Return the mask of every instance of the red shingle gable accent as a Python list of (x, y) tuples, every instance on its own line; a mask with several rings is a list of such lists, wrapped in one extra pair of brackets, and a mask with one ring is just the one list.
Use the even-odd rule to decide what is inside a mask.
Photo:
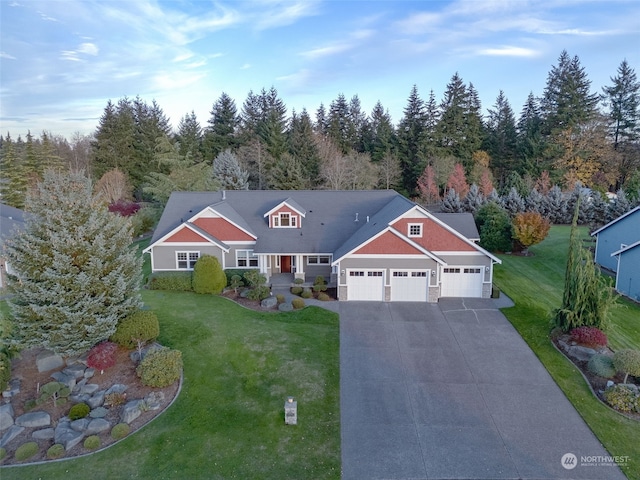
[[(289, 213), (291, 218), (295, 217), (296, 226), (295, 228), (301, 228), (301, 220), (300, 215), (295, 212), (292, 208), (284, 204), (282, 207), (274, 211), (270, 214), (269, 219), (270, 228), (280, 228), (273, 225), (273, 216), (279, 216), (280, 213)], [(283, 227), (286, 228), (293, 228), (295, 227)]]
[(192, 222), (214, 237), (224, 242), (227, 241), (251, 241), (255, 240), (253, 237), (223, 218), (210, 218), (205, 217), (196, 219)]
[(416, 224), (421, 223), (423, 227), (422, 237), (411, 237), (411, 240), (430, 251), (475, 251), (474, 248), (452, 233), (432, 220), (427, 218), (402, 218), (391, 226), (405, 236), (408, 236), (408, 224)]
[(366, 245), (354, 252), (354, 254), (424, 254), (422, 252), (399, 237), (391, 232), (386, 232)]
[(186, 226), (183, 226), (181, 229), (165, 240), (165, 242), (205, 242), (209, 243), (209, 240), (206, 239)]

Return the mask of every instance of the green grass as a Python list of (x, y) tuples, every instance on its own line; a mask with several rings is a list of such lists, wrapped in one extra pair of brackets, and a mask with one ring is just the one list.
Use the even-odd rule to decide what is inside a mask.
[[(48, 478), (86, 478), (88, 471), (92, 479), (131, 478), (154, 479), (175, 478), (238, 479), (259, 478), (263, 479), (340, 478), (339, 369), (339, 328), (337, 314), (313, 307), (296, 312), (281, 313), (257, 312), (243, 308), (221, 297), (179, 292), (143, 291), (143, 299), (158, 315), (161, 328), (160, 343), (183, 351), (184, 382), (182, 391), (175, 404), (153, 422), (113, 447), (88, 457), (37, 466), (3, 468), (0, 474), (2, 480)], [(298, 426), (284, 425), (284, 401), (289, 394), (297, 398), (298, 404)]]
[[(561, 305), (570, 229), (564, 226), (554, 226), (546, 240), (530, 249), (534, 257), (522, 257), (505, 255), (499, 256), (504, 264), (495, 268), (495, 284), (517, 303), (515, 307), (503, 309), (504, 313), (537, 355), (565, 394), (611, 455), (629, 456), (629, 462), (622, 467), (624, 472), (630, 479), (640, 479), (640, 423), (629, 420), (601, 404), (593, 395), (577, 368), (555, 349), (549, 340), (550, 322), (550, 312)], [(611, 326), (607, 332), (612, 349), (625, 348), (640, 349), (640, 308), (631, 302), (620, 299), (617, 307), (611, 311)], [(589, 451), (574, 453), (588, 455)], [(585, 229), (582, 234), (587, 237)]]

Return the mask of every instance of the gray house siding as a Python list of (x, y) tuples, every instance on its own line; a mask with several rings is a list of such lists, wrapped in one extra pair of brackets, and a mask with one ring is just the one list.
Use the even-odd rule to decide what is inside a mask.
[(602, 230), (596, 233), (597, 237), (595, 260), (598, 264), (612, 271), (616, 272), (618, 260), (610, 255), (621, 248), (623, 244), (628, 245), (632, 244), (640, 239), (640, 209), (636, 211), (602, 229)]
[(152, 257), (153, 261), (152, 267), (154, 272), (159, 271), (177, 270), (176, 252), (181, 251), (195, 251), (199, 252), (201, 256), (205, 254), (211, 255), (217, 258), (222, 265), (222, 259), (221, 255), (222, 251), (219, 247), (206, 245), (193, 246), (166, 246), (162, 245), (153, 247)]
[[(622, 294), (637, 301), (640, 301), (640, 246), (636, 246), (620, 254), (619, 267), (616, 277), (616, 290)], [(613, 257), (617, 263), (618, 257)]]
[[(484, 282), (489, 284), (492, 280), (492, 264), (491, 259), (483, 255), (439, 255), (447, 264), (449, 266), (478, 266), (489, 267), (489, 271), (485, 267), (484, 276)], [(490, 288), (489, 290), (489, 296), (490, 294)]]

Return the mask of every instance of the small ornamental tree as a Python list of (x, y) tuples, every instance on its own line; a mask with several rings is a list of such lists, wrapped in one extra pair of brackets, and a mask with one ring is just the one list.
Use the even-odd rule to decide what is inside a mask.
[(548, 234), (550, 227), (550, 221), (538, 213), (534, 212), (524, 212), (516, 215), (513, 220), (513, 227), (514, 237), (524, 248), (525, 254), (529, 247), (538, 243), (545, 239)]
[(426, 204), (432, 204), (438, 202), (440, 198), (438, 185), (437, 184), (436, 174), (433, 166), (427, 165), (425, 169), (417, 181), (418, 189), (420, 193), (420, 199)]
[(116, 361), (116, 357), (117, 345), (114, 343), (106, 341), (94, 346), (89, 352), (87, 359), (87, 366), (101, 371), (101, 375), (104, 371), (104, 370), (115, 365)]
[(625, 374), (623, 383), (626, 384), (629, 375), (640, 377), (640, 350), (625, 349), (616, 352), (614, 355), (613, 362), (616, 370)]
[(469, 189), (469, 185), (467, 182), (463, 166), (459, 162), (454, 167), (453, 171), (450, 175), (447, 182), (447, 189), (454, 189), (462, 199), (467, 195)]
[(219, 261), (216, 257), (209, 255), (202, 255), (197, 261), (194, 267), (192, 282), (194, 292), (202, 294), (218, 294), (222, 292), (227, 282), (226, 276), (220, 265)]
[(7, 257), (15, 273), (7, 278), (13, 296), (8, 300), (12, 310), (12, 346), (22, 349), (36, 346), (46, 348), (64, 356), (79, 355), (114, 333), (118, 320), (141, 307), (140, 290), (142, 260), (132, 245), (131, 222), (126, 218), (109, 213), (103, 201), (92, 194), (91, 181), (80, 173), (60, 173), (46, 171), (43, 180), (27, 195), (25, 229), (7, 241)]

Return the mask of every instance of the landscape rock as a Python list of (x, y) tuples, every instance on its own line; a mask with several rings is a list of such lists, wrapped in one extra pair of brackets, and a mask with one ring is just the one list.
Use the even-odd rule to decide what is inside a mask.
[(278, 304), (277, 299), (275, 296), (271, 296), (266, 298), (261, 301), (261, 307), (264, 308), (273, 308)]
[(106, 392), (107, 395), (113, 393), (123, 393), (126, 391), (127, 387), (126, 385), (120, 384), (115, 384), (109, 388)]
[(84, 372), (84, 377), (88, 379), (93, 377), (95, 374), (95, 369), (93, 368), (86, 368)]
[(57, 369), (65, 365), (63, 358), (61, 356), (49, 351), (43, 351), (37, 355), (36, 362), (37, 368), (40, 373), (49, 371)]
[(16, 425), (12, 425), (4, 434), (0, 440), (0, 448), (4, 447), (16, 437), (22, 433), (26, 428), (21, 426)]
[(90, 408), (94, 409), (100, 407), (104, 402), (105, 392), (106, 391), (103, 390), (96, 392), (90, 398), (85, 401)]
[(71, 390), (73, 390), (76, 384), (76, 380), (75, 377), (66, 374), (60, 371), (61, 372), (56, 372), (50, 376), (53, 378), (53, 379), (65, 385)]
[(12, 405), (9, 403), (0, 406), (0, 431), (5, 430), (13, 425), (14, 425), (14, 411)]
[(80, 385), (80, 390), (79, 390), (81, 394), (85, 394), (92, 395), (100, 389), (98, 388), (100, 388), (98, 384), (86, 384), (81, 386)]
[(160, 409), (162, 402), (164, 402), (165, 397), (163, 392), (151, 392), (144, 397), (144, 402), (149, 410), (156, 410)]
[(76, 380), (84, 377), (85, 368), (84, 364), (76, 363), (62, 370), (63, 373), (70, 376), (74, 377)]
[(70, 428), (76, 431), (83, 432), (86, 430), (90, 422), (90, 420), (86, 418), (82, 418), (82, 419), (75, 420), (71, 422), (70, 423)]
[(38, 427), (49, 426), (51, 423), (51, 419), (49, 413), (41, 411), (34, 412), (29, 412), (24, 414), (20, 416), (15, 419), (15, 424), (20, 426), (32, 428)]
[(91, 411), (89, 415), (92, 418), (102, 418), (106, 416), (108, 412), (109, 411), (105, 408), (101, 406), (99, 406)]
[(293, 307), (291, 303), (282, 303), (278, 306), (278, 310), (283, 312), (292, 311), (293, 309)]
[(613, 381), (609, 380), (608, 380), (606, 384), (606, 388), (609, 388), (614, 386), (616, 384)]
[(68, 427), (59, 425), (55, 430), (54, 439), (54, 443), (58, 443), (62, 444), (67, 451), (74, 447), (76, 445), (82, 440), (84, 436), (84, 432), (79, 432)]
[(96, 418), (91, 420), (86, 429), (85, 432), (86, 435), (92, 435), (100, 433), (108, 430), (112, 427), (109, 422), (103, 418)]
[(567, 350), (567, 354), (572, 357), (579, 361), (588, 361), (592, 356), (596, 354), (596, 350), (586, 347), (576, 345), (574, 346), (570, 346)]
[(10, 381), (7, 389), (2, 392), (2, 397), (5, 398), (10, 398), (20, 393), (20, 380), (16, 378), (15, 378), (11, 380)]
[(91, 397), (89, 394), (74, 393), (76, 394), (70, 394), (69, 398), (72, 403), (88, 403)]
[(129, 424), (141, 415), (142, 412), (140, 407), (143, 400), (133, 400), (128, 402), (124, 406), (121, 413), (121, 422)]
[(54, 438), (55, 432), (54, 428), (49, 427), (51, 428), (40, 429), (42, 430), (37, 430), (32, 433), (32, 438), (38, 440), (49, 440)]

